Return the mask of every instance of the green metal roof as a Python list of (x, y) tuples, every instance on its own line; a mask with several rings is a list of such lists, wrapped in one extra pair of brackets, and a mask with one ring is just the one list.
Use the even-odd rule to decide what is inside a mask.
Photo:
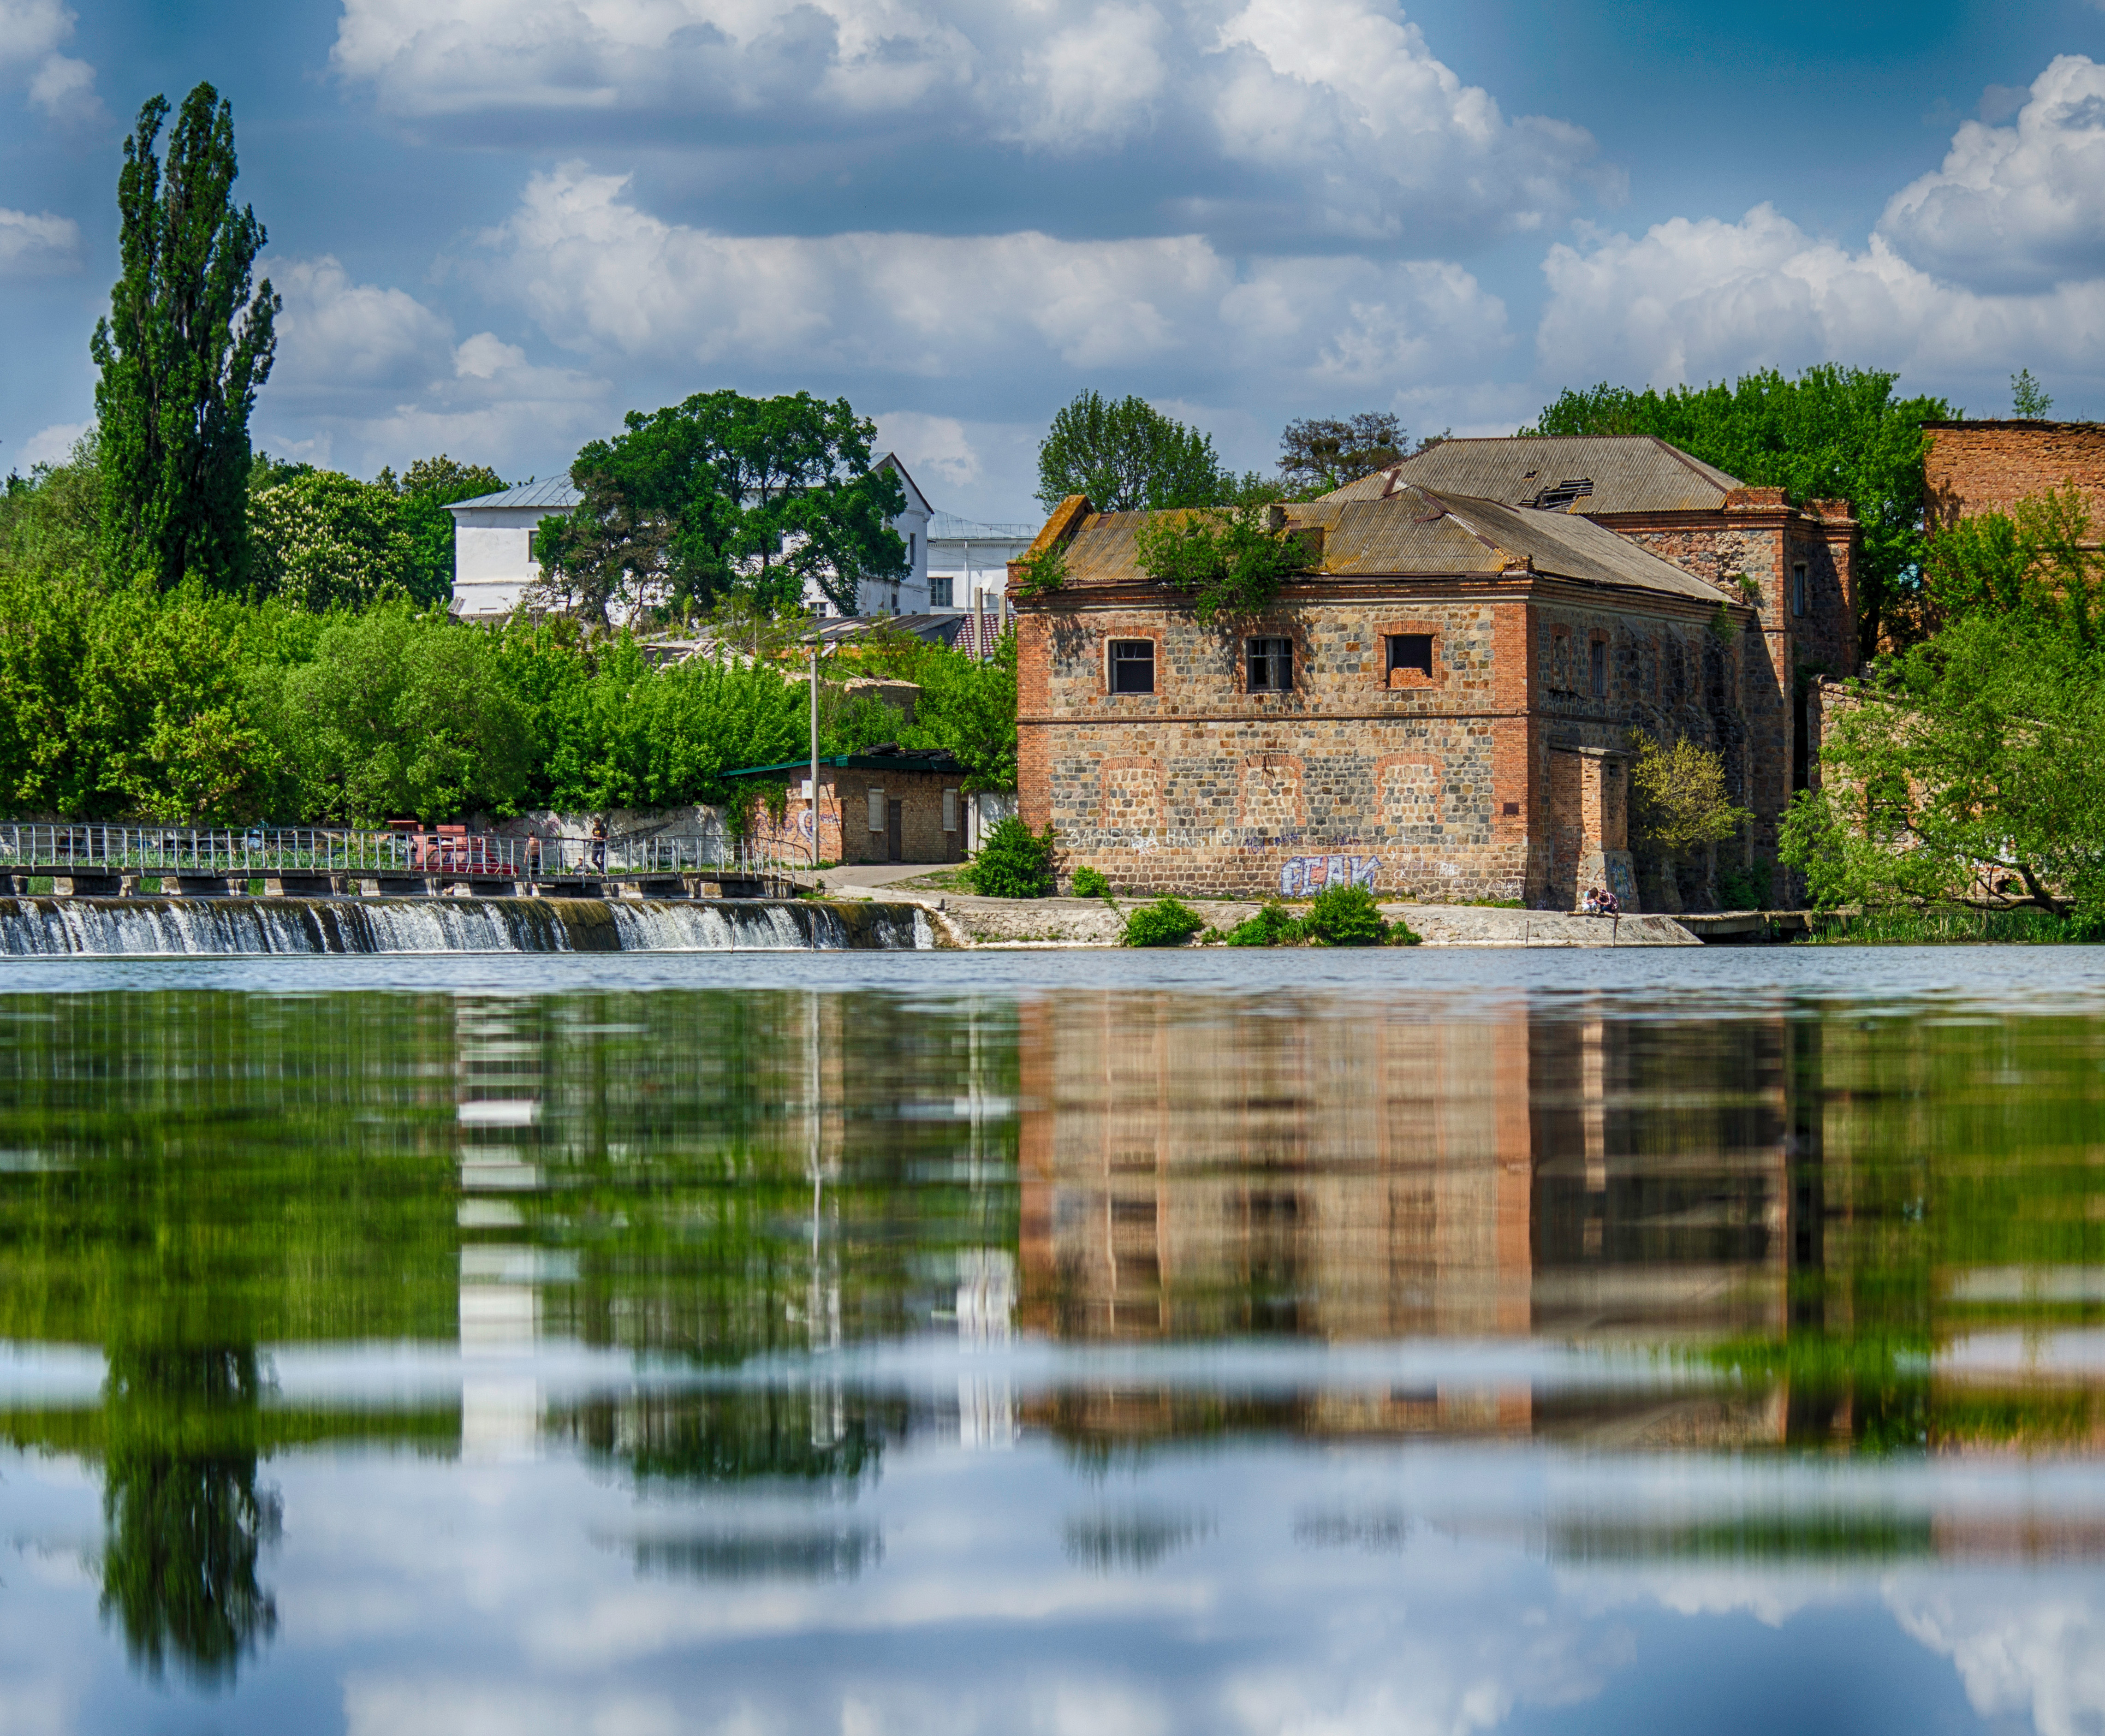
[[(820, 767), (871, 771), (892, 770), (913, 772), (954, 773), (960, 770), (954, 757), (947, 753), (923, 753), (883, 755), (850, 754), (820, 757), (816, 763)], [(727, 778), (809, 771), (813, 763), (808, 757), (793, 761), (740, 768), (722, 774)]]

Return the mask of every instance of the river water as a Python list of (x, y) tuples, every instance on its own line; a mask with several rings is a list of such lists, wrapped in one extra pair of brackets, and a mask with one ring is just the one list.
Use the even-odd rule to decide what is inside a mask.
[(23, 960), (0, 978), (0, 1732), (355, 1731), (360, 1736), (657, 1736), (657, 1733), (1193, 1733), (2023, 1730), (2075, 1736), (2105, 1723), (2105, 953), (2080, 949), (1775, 949), (1638, 953), (762, 954)]

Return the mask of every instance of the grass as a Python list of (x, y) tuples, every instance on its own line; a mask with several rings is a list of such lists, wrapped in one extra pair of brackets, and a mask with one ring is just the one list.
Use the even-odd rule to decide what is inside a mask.
[(2058, 916), (2034, 906), (1992, 911), (1897, 908), (1856, 912), (1816, 912), (1810, 917), (1810, 931), (1803, 944), (1848, 945), (1969, 943), (2058, 944), (2090, 942), (2105, 937), (2094, 925), (2079, 916)]

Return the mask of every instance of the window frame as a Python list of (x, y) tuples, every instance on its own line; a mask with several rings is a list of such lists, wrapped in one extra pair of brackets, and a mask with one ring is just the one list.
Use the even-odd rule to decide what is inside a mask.
[(1801, 562), (1794, 564), (1792, 575), (1791, 613), (1794, 617), (1802, 619), (1806, 615), (1808, 588), (1808, 563)]
[[(1253, 694), (1292, 692), (1295, 687), (1295, 645), (1291, 635), (1252, 635), (1245, 638), (1244, 662), (1245, 691)], [(1261, 684), (1257, 678), (1258, 662), (1263, 659), (1271, 676), (1277, 676), (1283, 659), (1285, 680), (1268, 679)]]
[(1609, 675), (1607, 642), (1603, 638), (1596, 637), (1589, 641), (1589, 691), (1591, 697), (1602, 700), (1608, 697)]
[[(1432, 632), (1383, 633), (1383, 682), (1390, 683), (1399, 671), (1416, 673), (1429, 682), (1433, 679), (1437, 660), (1437, 635)], [(1398, 648), (1407, 642), (1422, 642), (1424, 650), (1424, 664), (1401, 661)]]
[(886, 791), (883, 787), (865, 787), (866, 830), (873, 835), (885, 834), (888, 830), (888, 808)]
[[(1153, 697), (1160, 694), (1156, 669), (1159, 660), (1159, 642), (1152, 638), (1107, 638), (1105, 644), (1106, 693), (1114, 697)], [(1119, 685), (1120, 664), (1134, 665), (1144, 661), (1147, 672), (1147, 686), (1143, 688), (1124, 687)], [(1120, 648), (1146, 647), (1146, 659), (1120, 656)]]

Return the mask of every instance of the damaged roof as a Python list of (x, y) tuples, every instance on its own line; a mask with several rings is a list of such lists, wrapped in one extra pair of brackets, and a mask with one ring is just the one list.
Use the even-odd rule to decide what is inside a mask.
[[(1718, 588), (1583, 517), (1547, 512), (1406, 485), (1383, 499), (1355, 500), (1343, 498), (1345, 491), (1284, 509), (1289, 528), (1322, 531), (1321, 557), (1310, 575), (1357, 579), (1394, 576), (1493, 576), (1519, 566), (1583, 583), (1643, 590), (1714, 602), (1723, 595)], [(1066, 551), (1066, 581), (1075, 584), (1150, 584), (1137, 562), (1134, 533), (1151, 515), (1138, 511), (1086, 516)]]
[(1727, 493), (1743, 486), (1740, 481), (1654, 436), (1522, 436), (1481, 439), (1448, 439), (1386, 470), (1363, 477), (1321, 498), (1325, 500), (1375, 500), (1409, 483), (1512, 506), (1557, 510), (1575, 515), (1722, 509)]

